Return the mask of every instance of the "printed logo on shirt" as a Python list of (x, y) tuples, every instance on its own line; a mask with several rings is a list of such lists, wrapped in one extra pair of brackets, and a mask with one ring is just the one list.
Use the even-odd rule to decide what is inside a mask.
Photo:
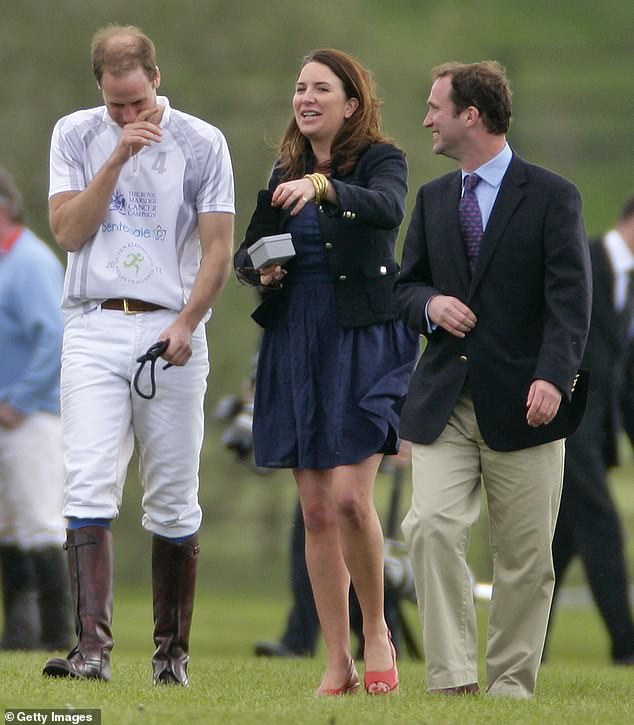
[(131, 191), (128, 196), (127, 213), (128, 216), (147, 218), (155, 218), (157, 215), (157, 195), (153, 192), (145, 192)]
[(145, 227), (133, 227), (123, 222), (102, 222), (101, 227), (101, 232), (105, 234), (111, 233), (122, 234), (126, 234), (137, 239), (153, 239), (158, 242), (164, 242), (167, 238), (167, 230), (159, 224), (152, 229)]
[(114, 193), (113, 193), (109, 209), (111, 211), (116, 211), (124, 215), (126, 214), (126, 202), (125, 198), (122, 193), (115, 189)]
[(136, 238), (144, 238), (149, 239), (151, 236), (151, 230), (146, 227), (137, 228), (129, 226), (129, 225), (123, 222), (118, 222), (114, 223), (110, 222), (102, 222), (101, 227), (102, 233), (120, 233), (127, 234)]
[(160, 224), (156, 226), (153, 233), (155, 241), (165, 241), (167, 234), (167, 229), (163, 228)]
[(154, 273), (160, 270), (155, 266), (149, 253), (145, 248), (135, 243), (129, 243), (118, 251), (114, 259), (108, 262), (106, 266), (109, 268), (114, 268), (117, 274), (120, 278), (128, 283), (137, 285), (147, 282)]
[(151, 191), (146, 192), (142, 191), (129, 191), (127, 197), (116, 188), (111, 199), (109, 210), (115, 211), (124, 216), (140, 218), (156, 218), (158, 205), (156, 193)]

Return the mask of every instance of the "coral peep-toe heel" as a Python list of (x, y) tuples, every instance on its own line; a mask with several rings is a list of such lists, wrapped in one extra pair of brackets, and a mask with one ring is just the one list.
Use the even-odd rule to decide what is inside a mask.
[(318, 688), (315, 693), (318, 696), (330, 696), (353, 695), (357, 692), (360, 686), (360, 680), (352, 658), (349, 663), (346, 678), (342, 686), (335, 688)]
[(380, 695), (387, 694), (398, 691), (399, 683), (399, 679), (396, 661), (396, 651), (393, 644), (390, 633), (388, 631), (388, 639), (392, 657), (393, 666), (388, 670), (380, 672), (376, 671), (366, 671), (364, 677), (364, 686), (367, 693), (373, 695)]

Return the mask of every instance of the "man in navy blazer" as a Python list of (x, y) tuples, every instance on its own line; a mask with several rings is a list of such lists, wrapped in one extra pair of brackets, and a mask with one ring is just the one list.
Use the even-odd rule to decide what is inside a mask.
[(610, 639), (610, 657), (615, 664), (634, 666), (634, 619), (629, 601), (627, 568), (622, 531), (618, 511), (610, 491), (608, 469), (618, 464), (618, 436), (621, 430), (622, 398), (625, 392), (631, 329), (634, 319), (634, 194), (625, 203), (615, 226), (604, 235), (592, 240), (590, 246), (593, 280), (593, 303), (590, 330), (582, 365), (591, 372), (587, 410), (581, 425), (567, 440), (563, 492), (553, 544), (553, 553), (557, 591), (572, 560), (578, 556), (583, 564), (591, 590)]
[[(432, 131), (433, 152), (455, 159), (462, 169), (421, 186), (406, 237), (397, 295), (402, 318), (428, 340), (411, 382), (401, 418), (401, 436), (412, 441), (413, 498), (402, 527), (413, 559), (422, 623), (429, 691), (446, 694), (478, 693), (476, 620), (466, 555), (470, 528), (479, 515), (482, 483), (487, 494), (494, 573), (486, 662), (486, 691), (493, 696), (530, 697), (535, 689), (554, 587), (551, 546), (562, 486), (565, 438), (576, 426), (582, 416), (587, 380), (578, 374), (589, 326), (591, 294), (590, 266), (579, 193), (569, 181), (517, 157), (505, 140), (511, 117), (511, 92), (504, 68), (494, 61), (466, 65), (453, 63), (435, 68), (424, 126)], [(463, 222), (459, 209), (467, 201), (471, 206), (471, 219)]]

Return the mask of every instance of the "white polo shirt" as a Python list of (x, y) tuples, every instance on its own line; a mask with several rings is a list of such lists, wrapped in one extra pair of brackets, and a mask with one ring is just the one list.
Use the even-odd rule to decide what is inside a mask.
[[(233, 175), (229, 151), (223, 134), (215, 127), (195, 117), (171, 108), (167, 97), (158, 97), (157, 102), (165, 107), (161, 123), (163, 133), (161, 142), (145, 148), (129, 160), (122, 170), (107, 212), (94, 236), (79, 251), (68, 254), (63, 303), (66, 312), (92, 309), (106, 298), (137, 298), (179, 311), (188, 298), (199, 267), (200, 247), (196, 215), (207, 212), (235, 213)], [(111, 118), (105, 106), (75, 112), (58, 121), (53, 132), (50, 156), (50, 178), (49, 197), (61, 192), (82, 191), (101, 168), (116, 146), (121, 129)]]

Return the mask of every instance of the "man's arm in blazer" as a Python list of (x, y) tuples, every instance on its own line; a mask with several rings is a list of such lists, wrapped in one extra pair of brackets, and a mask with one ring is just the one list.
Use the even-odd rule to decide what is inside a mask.
[(566, 180), (551, 173), (540, 170), (554, 180), (550, 188), (549, 199), (541, 222), (545, 263), (544, 268), (544, 289), (545, 303), (543, 339), (534, 378), (549, 381), (555, 385), (570, 399), (573, 378), (582, 360), (590, 324), (592, 297), (592, 282), (589, 249), (581, 211), (581, 198), (575, 186)]

